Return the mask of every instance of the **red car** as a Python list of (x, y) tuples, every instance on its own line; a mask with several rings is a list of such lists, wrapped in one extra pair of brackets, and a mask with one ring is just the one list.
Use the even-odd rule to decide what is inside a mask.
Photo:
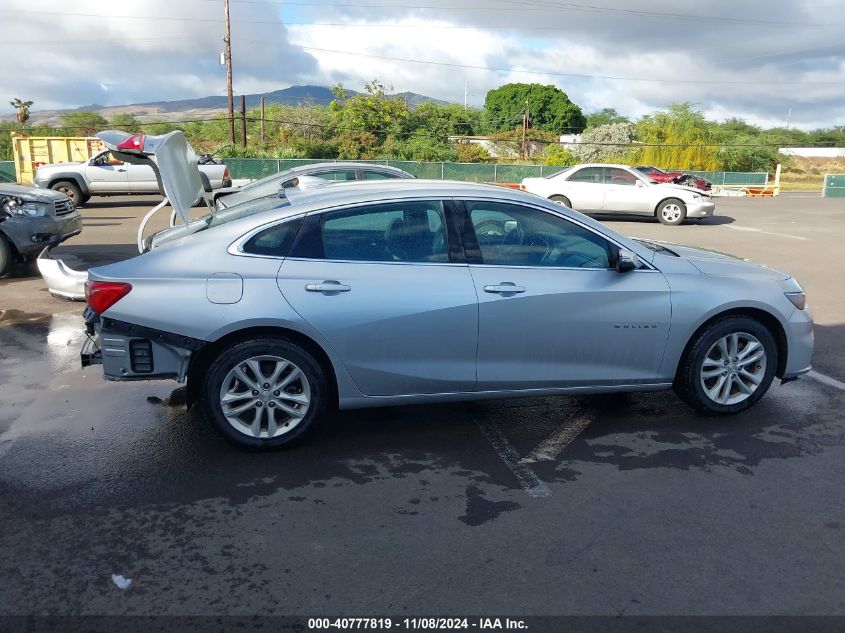
[(705, 191), (711, 190), (711, 183), (700, 177), (680, 172), (668, 172), (652, 166), (637, 166), (636, 170), (648, 176), (655, 181), (659, 183), (665, 183), (667, 182), (689, 186)]

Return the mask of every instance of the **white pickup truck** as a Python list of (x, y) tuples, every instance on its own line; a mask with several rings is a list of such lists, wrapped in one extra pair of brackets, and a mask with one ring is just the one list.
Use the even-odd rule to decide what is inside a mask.
[[(60, 191), (69, 197), (77, 207), (83, 205), (93, 196), (101, 196), (135, 194), (153, 194), (161, 192), (159, 183), (151, 166), (127, 163), (115, 157), (110, 150), (106, 150), (97, 154), (85, 162), (74, 162), (44, 165), (37, 168), (33, 183), (36, 187)], [(228, 167), (218, 160), (207, 157), (200, 157), (198, 161), (200, 172), (206, 176), (212, 189), (217, 189), (232, 186)]]

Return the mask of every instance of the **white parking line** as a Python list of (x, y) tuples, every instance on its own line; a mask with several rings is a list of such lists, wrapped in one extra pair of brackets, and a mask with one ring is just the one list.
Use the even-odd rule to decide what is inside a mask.
[(733, 224), (724, 224), (726, 228), (738, 231), (762, 233), (763, 234), (805, 241), (809, 240), (809, 238), (787, 234), (772, 232), (750, 227), (731, 225)]
[(812, 370), (806, 374), (807, 376), (829, 386), (836, 388), (840, 390), (845, 391), (845, 383), (833, 378), (815, 371), (816, 370)]
[(567, 421), (552, 435), (539, 444), (528, 456), (519, 461), (524, 464), (540, 461), (551, 461), (556, 459), (567, 445), (573, 441), (593, 421), (587, 418), (579, 417)]
[(551, 497), (551, 492), (547, 484), (540, 479), (529, 466), (520, 462), (520, 456), (507, 439), (494, 424), (484, 423), (478, 423), (480, 428), (498, 455), (515, 476), (528, 495), (535, 498)]

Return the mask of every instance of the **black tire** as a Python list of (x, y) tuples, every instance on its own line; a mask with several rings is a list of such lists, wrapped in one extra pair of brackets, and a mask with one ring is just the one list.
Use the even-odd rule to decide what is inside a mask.
[(84, 197), (80, 188), (74, 181), (61, 180), (63, 181), (58, 181), (51, 185), (50, 189), (62, 192), (69, 197), (76, 207), (81, 206), (87, 201)]
[[(205, 416), (225, 438), (241, 447), (256, 450), (276, 449), (288, 445), (302, 437), (327, 410), (331, 391), (328, 381), (321, 366), (313, 356), (299, 346), (285, 339), (268, 337), (243, 340), (222, 350), (206, 371), (201, 388), (201, 405)], [(227, 419), (220, 401), (220, 395), (223, 383), (230, 371), (251, 358), (270, 355), (276, 356), (292, 363), (302, 371), (310, 389), (310, 401), (305, 415), (288, 431), (274, 437), (254, 437), (235, 428)]]
[[(675, 390), (681, 399), (702, 413), (709, 415), (728, 415), (738, 413), (751, 407), (764, 396), (772, 382), (778, 362), (778, 347), (774, 336), (767, 327), (755, 319), (744, 316), (727, 316), (711, 323), (697, 333), (679, 366), (674, 385)], [(747, 398), (734, 404), (722, 404), (715, 401), (708, 396), (702, 384), (701, 376), (705, 357), (710, 349), (719, 339), (733, 333), (747, 333), (757, 338), (765, 351), (766, 365), (762, 378), (756, 388)]]
[(16, 254), (13, 248), (2, 234), (0, 234), (0, 277), (5, 276), (10, 270), (16, 259)]
[(658, 206), (656, 212), (656, 216), (661, 223), (668, 225), (676, 226), (682, 224), (686, 218), (687, 210), (685, 203), (679, 199), (671, 198), (661, 202)]
[(571, 203), (569, 199), (565, 196), (561, 195), (554, 195), (549, 198), (550, 201), (555, 202), (561, 204), (566, 207), (572, 209)]

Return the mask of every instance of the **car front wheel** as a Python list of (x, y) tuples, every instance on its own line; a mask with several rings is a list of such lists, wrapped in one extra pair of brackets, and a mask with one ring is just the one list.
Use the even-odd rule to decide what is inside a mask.
[(680, 225), (686, 219), (687, 211), (685, 203), (678, 199), (669, 199), (664, 201), (658, 206), (656, 214), (660, 222), (667, 225)]
[(223, 350), (207, 370), (202, 391), (202, 405), (206, 416), (227, 439), (246, 448), (259, 449), (277, 448), (288, 444), (301, 437), (326, 410), (329, 390), (323, 371), (310, 354), (294, 343), (282, 339), (262, 338), (239, 342)]
[(778, 359), (776, 342), (770, 331), (757, 320), (743, 316), (729, 316), (712, 323), (699, 333), (681, 363), (675, 382), (675, 388), (681, 398), (703, 413), (714, 415), (734, 414), (753, 406), (767, 391), (773, 379)]

